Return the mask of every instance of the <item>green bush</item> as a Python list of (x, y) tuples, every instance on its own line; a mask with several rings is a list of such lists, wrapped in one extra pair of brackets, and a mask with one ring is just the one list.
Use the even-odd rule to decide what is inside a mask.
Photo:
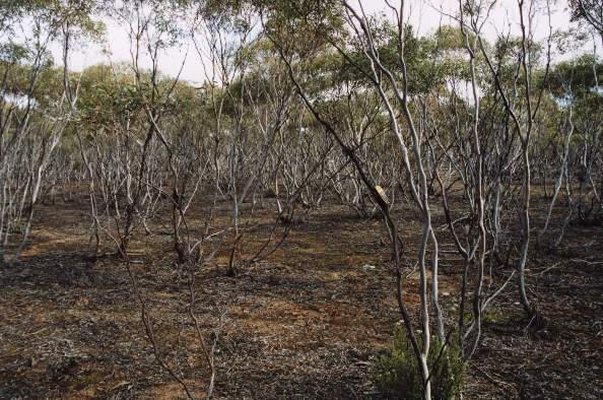
[[(420, 366), (416, 358), (406, 332), (403, 326), (397, 326), (394, 332), (394, 340), (392, 348), (384, 355), (378, 359), (375, 372), (375, 381), (379, 390), (386, 398), (411, 400), (423, 398), (423, 392), (421, 372)], [(428, 363), (431, 375), (432, 399), (454, 399), (459, 393), (463, 385), (464, 371), (464, 365), (458, 347), (449, 343), (445, 352), (441, 353), (442, 345), (437, 339), (433, 339), (428, 357)]]

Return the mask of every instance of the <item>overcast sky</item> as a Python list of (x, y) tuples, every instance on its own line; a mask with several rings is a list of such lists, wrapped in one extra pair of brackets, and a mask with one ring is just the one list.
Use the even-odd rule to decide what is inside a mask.
[[(130, 61), (130, 41), (128, 37), (128, 28), (120, 25), (110, 20), (105, 20), (106, 28), (106, 36), (103, 41), (104, 45), (88, 45), (83, 48), (77, 48), (71, 57), (70, 66), (73, 70), (78, 70), (94, 64), (116, 62)], [(432, 32), (441, 24), (457, 24), (445, 14), (456, 14), (458, 4), (456, 0), (431, 0), (423, 1), (415, 0), (407, 2), (408, 6), (407, 14), (411, 23), (420, 34), (428, 34)], [(160, 62), (160, 70), (167, 75), (175, 76), (178, 72), (183, 61), (185, 62), (181, 78), (193, 82), (202, 82), (204, 78), (203, 70), (201, 61), (191, 42), (185, 42), (181, 46), (168, 50), (161, 55)], [(484, 27), (485, 35), (491, 39), (495, 38), (498, 34), (510, 32), (518, 34), (519, 17), (515, 0), (499, 0), (490, 17), (490, 22)], [(551, 1), (551, 21), (554, 29), (567, 29), (570, 25), (570, 15), (567, 9), (567, 0)], [(533, 28), (536, 38), (541, 39), (548, 37), (549, 26), (545, 8), (542, 9), (536, 20)], [(386, 12), (387, 8), (383, 0), (362, 0), (363, 7), (369, 13)], [(358, 4), (358, 0), (348, 0), (353, 4)], [(148, 62), (143, 62), (143, 67), (149, 67)], [(543, 5), (541, 7), (546, 7), (546, 1), (542, 0)], [(60, 54), (58, 47), (55, 51), (56, 55)]]

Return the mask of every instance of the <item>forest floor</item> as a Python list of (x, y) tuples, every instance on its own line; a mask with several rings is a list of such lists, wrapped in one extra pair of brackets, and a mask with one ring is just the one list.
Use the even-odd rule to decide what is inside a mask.
[[(215, 332), (217, 374), (215, 392), (217, 399), (349, 399), (378, 397), (372, 380), (375, 360), (389, 347), (398, 314), (394, 293), (394, 277), (390, 269), (390, 251), (382, 222), (355, 217), (348, 208), (332, 205), (310, 214), (305, 222), (295, 225), (283, 245), (266, 259), (240, 269), (235, 277), (227, 275), (228, 251), (224, 251), (198, 274), (194, 287), (198, 298), (194, 308), (203, 332)], [(89, 221), (84, 197), (75, 202), (39, 206), (32, 236), (21, 264), (0, 271), (0, 399), (177, 399), (186, 397), (179, 384), (159, 367), (141, 320), (141, 309), (123, 262), (113, 255), (99, 259), (94, 265), (87, 261)], [(528, 271), (529, 294), (546, 320), (534, 330), (518, 305), (515, 286), (509, 286), (485, 317), (482, 345), (469, 365), (464, 399), (550, 398), (603, 399), (603, 227), (570, 226), (563, 244), (555, 251), (532, 251)], [(160, 354), (201, 398), (208, 374), (188, 311), (189, 292), (186, 274), (175, 266), (170, 237), (157, 226), (153, 235), (140, 234), (132, 244), (132, 270), (148, 308)], [(445, 251), (442, 261), (441, 293), (444, 308), (454, 306), (461, 272), (459, 257)], [(397, 215), (410, 249), (415, 245), (420, 228), (415, 211), (406, 210)], [(265, 221), (241, 240), (240, 247), (260, 245), (271, 225), (267, 209)], [(416, 301), (417, 278), (414, 272), (407, 280), (408, 302)]]

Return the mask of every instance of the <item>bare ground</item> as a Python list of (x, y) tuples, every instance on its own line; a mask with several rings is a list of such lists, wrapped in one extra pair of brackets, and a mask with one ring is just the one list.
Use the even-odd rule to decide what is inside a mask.
[[(198, 300), (194, 308), (205, 333), (216, 330), (217, 366), (216, 398), (226, 399), (346, 399), (379, 397), (372, 383), (373, 360), (388, 347), (398, 315), (393, 293), (394, 281), (389, 266), (389, 249), (381, 222), (356, 219), (347, 209), (331, 205), (311, 215), (305, 223), (295, 226), (283, 246), (267, 259), (241, 270), (235, 278), (226, 275), (227, 255), (221, 254), (212, 265), (204, 267), (195, 284)], [(40, 206), (31, 242), (21, 264), (0, 271), (0, 399), (177, 399), (186, 397), (177, 382), (158, 366), (140, 318), (140, 309), (124, 266), (116, 257), (108, 256), (93, 264), (87, 261), (87, 209), (84, 202)], [(562, 248), (554, 252), (533, 250), (529, 270), (530, 293), (546, 321), (534, 329), (532, 321), (525, 320), (511, 286), (486, 316), (482, 346), (469, 366), (464, 399), (511, 398), (558, 398), (603, 399), (602, 344), (603, 228), (572, 225)], [(188, 294), (185, 274), (175, 266), (169, 236), (158, 234), (139, 238), (133, 245), (135, 257), (134, 273), (149, 307), (161, 353), (199, 397), (208, 378), (193, 327), (187, 314)], [(444, 306), (453, 307), (460, 269), (453, 255), (442, 261)], [(407, 236), (415, 236), (420, 229), (409, 211), (402, 228)], [(270, 222), (245, 240), (259, 243)], [(416, 277), (412, 274), (406, 286), (411, 293), (416, 287)]]

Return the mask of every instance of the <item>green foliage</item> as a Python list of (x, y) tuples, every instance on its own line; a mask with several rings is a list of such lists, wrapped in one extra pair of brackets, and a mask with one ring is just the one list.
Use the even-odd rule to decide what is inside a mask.
[[(397, 326), (394, 332), (394, 344), (387, 354), (380, 357), (376, 366), (375, 377), (376, 383), (381, 392), (388, 398), (411, 400), (423, 398), (423, 387), (420, 367), (407, 334), (403, 326)], [(464, 380), (464, 367), (459, 348), (449, 344), (443, 352), (441, 343), (433, 339), (428, 358), (428, 363), (431, 374), (432, 395), (433, 399), (453, 399), (460, 393)]]
[(561, 97), (570, 93), (579, 96), (586, 94), (592, 90), (599, 82), (603, 81), (603, 65), (591, 54), (584, 54), (573, 59), (561, 62), (552, 69), (549, 79), (549, 86), (554, 95)]
[(577, 21), (583, 21), (594, 28), (601, 35), (603, 35), (603, 3), (599, 0), (569, 0), (569, 5), (572, 12), (572, 20)]
[(6, 43), (0, 43), (0, 64), (6, 64), (21, 63), (28, 60), (29, 55), (29, 51), (25, 46), (11, 42)]

